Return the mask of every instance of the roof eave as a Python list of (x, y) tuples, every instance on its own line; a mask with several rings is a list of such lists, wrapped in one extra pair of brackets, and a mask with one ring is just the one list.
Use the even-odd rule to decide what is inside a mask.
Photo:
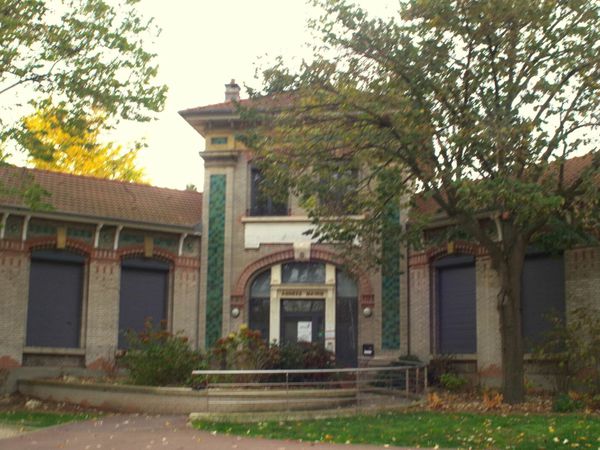
[(182, 225), (172, 225), (154, 222), (136, 221), (113, 217), (88, 215), (55, 210), (53, 211), (36, 211), (29, 208), (11, 205), (0, 205), (0, 212), (7, 212), (11, 214), (31, 215), (33, 217), (57, 220), (68, 220), (66, 221), (110, 225), (123, 225), (131, 228), (142, 229), (152, 231), (160, 231), (178, 234), (186, 233), (200, 236), (202, 233), (200, 223), (188, 226)]

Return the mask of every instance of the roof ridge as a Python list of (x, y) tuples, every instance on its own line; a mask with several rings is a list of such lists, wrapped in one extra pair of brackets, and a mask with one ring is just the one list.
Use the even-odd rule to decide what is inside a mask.
[(122, 184), (130, 186), (139, 186), (139, 187), (171, 191), (198, 194), (202, 195), (202, 192), (183, 189), (178, 189), (166, 187), (162, 187), (144, 183), (121, 180), (116, 180), (90, 175), (82, 175), (63, 172), (56, 170), (33, 168), (23, 166), (11, 165), (0, 166), (1, 167), (19, 169), (34, 173), (46, 173), (55, 176), (71, 177), (79, 179), (83, 178), (113, 184)]

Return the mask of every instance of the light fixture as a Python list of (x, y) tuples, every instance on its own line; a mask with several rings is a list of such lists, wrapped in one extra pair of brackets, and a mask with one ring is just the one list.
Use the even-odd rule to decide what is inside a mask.
[(363, 309), (363, 313), (364, 317), (371, 317), (373, 312), (371, 308), (370, 307), (366, 307)]
[(237, 307), (233, 307), (231, 311), (231, 316), (234, 318), (236, 318), (240, 316), (240, 309)]

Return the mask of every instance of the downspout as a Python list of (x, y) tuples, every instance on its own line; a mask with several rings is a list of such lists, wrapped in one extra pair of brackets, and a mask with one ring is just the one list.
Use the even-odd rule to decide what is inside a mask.
[(98, 249), (100, 232), (104, 225), (103, 223), (99, 223), (96, 228), (95, 234), (94, 237), (94, 246), (95, 250), (97, 247)]
[(4, 239), (5, 235), (6, 226), (7, 220), (10, 214), (6, 212), (2, 214), (2, 220), (0, 226), (0, 239)]
[(181, 257), (183, 252), (183, 247), (184, 241), (188, 235), (187, 233), (182, 233), (179, 240), (178, 251), (178, 256)]
[(24, 242), (26, 241), (28, 232), (28, 227), (31, 217), (31, 215), (29, 215), (25, 216), (22, 232), (21, 240)]
[[(200, 314), (201, 292), (201, 279), (202, 267), (199, 263), (198, 274), (197, 284), (196, 315), (196, 334), (195, 341), (196, 349), (200, 350), (199, 340), (200, 330)], [(202, 257), (201, 251), (202, 247), (202, 237), (200, 237), (200, 241), (199, 246), (200, 250), (200, 254), (198, 257), (201, 263)]]
[(116, 230), (114, 239), (113, 248), (114, 251), (117, 251), (119, 243), (120, 235), (121, 232), (123, 228), (123, 225), (119, 225)]

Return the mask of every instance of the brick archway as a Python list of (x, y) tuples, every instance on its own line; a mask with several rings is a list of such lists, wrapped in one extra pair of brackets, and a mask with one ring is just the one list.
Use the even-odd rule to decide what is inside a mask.
[[(249, 281), (254, 274), (273, 265), (294, 260), (294, 253), (293, 249), (289, 249), (270, 254), (258, 259), (246, 267), (239, 277), (231, 295), (231, 305), (239, 308), (243, 308), (245, 303), (244, 300), (246, 288)], [(362, 272), (358, 273), (354, 272), (358, 282), (360, 302), (361, 307), (373, 307), (374, 303), (374, 296), (372, 287), (369, 279), (366, 273)], [(311, 246), (310, 260), (333, 264), (341, 267), (344, 263), (343, 259), (336, 253), (320, 246)]]
[(433, 247), (426, 250), (425, 253), (428, 262), (430, 262), (452, 254), (461, 254), (470, 255), (474, 257), (485, 255), (485, 249), (477, 244), (465, 241), (452, 241), (453, 250), (449, 252), (449, 244)]
[[(41, 237), (27, 240), (26, 243), (26, 247), (29, 252), (37, 250), (48, 250), (57, 248), (57, 237)], [(65, 244), (65, 250), (80, 254), (88, 258), (91, 254), (93, 249), (90, 245), (80, 240), (67, 238)]]
[[(117, 252), (119, 259), (135, 256), (144, 256), (145, 252), (144, 245), (134, 245), (119, 249)], [(154, 248), (152, 253), (152, 257), (158, 259), (162, 260), (171, 264), (175, 264), (177, 257), (174, 253), (158, 248)]]

